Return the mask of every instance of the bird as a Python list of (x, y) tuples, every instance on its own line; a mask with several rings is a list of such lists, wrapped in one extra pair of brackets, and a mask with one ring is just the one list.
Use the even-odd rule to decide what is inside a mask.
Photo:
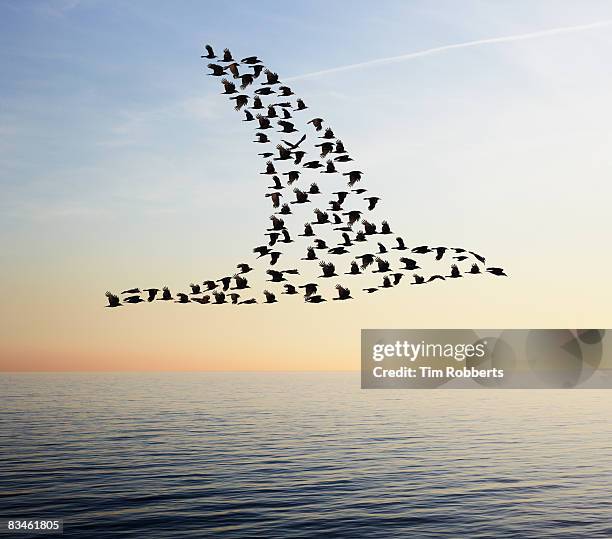
[(215, 304), (222, 304), (226, 303), (225, 295), (224, 292), (218, 291), (212, 292), (215, 299)]
[(338, 172), (335, 167), (334, 162), (331, 160), (327, 160), (327, 165), (325, 170), (324, 171), (320, 171), (320, 173), (328, 173), (326, 174), (336, 173)]
[(128, 289), (121, 292), (121, 294), (138, 294), (140, 293), (140, 289), (138, 288), (130, 288), (132, 289)]
[(308, 198), (308, 193), (304, 192), (297, 188), (294, 188), (294, 192), (296, 197), (296, 201), (291, 201), (291, 204), (299, 204), (311, 202)]
[(143, 291), (148, 293), (147, 302), (152, 302), (155, 298), (157, 294), (160, 290), (156, 288), (150, 288), (146, 289), (143, 289)]
[(388, 276), (384, 276), (383, 278), (383, 282), (380, 288), (390, 288), (394, 285), (392, 285), (389, 277)]
[(503, 268), (495, 267), (488, 267), (490, 268), (486, 268), (486, 271), (494, 275), (499, 276), (507, 276)]
[(218, 287), (218, 286), (215, 281), (209, 280), (203, 282), (203, 286), (206, 287), (205, 290), (206, 291), (211, 291)]
[(322, 130), (322, 125), (324, 121), (322, 118), (314, 118), (307, 122), (307, 124), (312, 124), (317, 132)]
[(290, 185), (299, 179), (300, 171), (290, 170), (292, 171), (282, 173), (282, 175), (287, 175), (288, 179), (287, 183)]
[(378, 256), (375, 260), (377, 264), (378, 268), (378, 269), (372, 271), (375, 273), (380, 273), (390, 271), (390, 264), (388, 261), (384, 260), (379, 257)]
[(284, 187), (281, 182), (278, 176), (274, 175), (272, 178), (274, 185), (272, 186), (268, 186), (268, 189), (275, 189), (277, 190), (284, 189)]
[(348, 221), (349, 225), (352, 225), (360, 220), (362, 213), (361, 211), (356, 210), (352, 210), (350, 211), (342, 214), (348, 216)]
[(319, 265), (320, 265), (322, 271), (322, 275), (319, 276), (321, 277), (328, 278), (333, 277), (338, 275), (335, 272), (335, 268), (334, 263), (321, 261)]
[(249, 97), (248, 96), (243, 94), (239, 94), (239, 95), (231, 97), (230, 98), (231, 100), (235, 100), (236, 101), (235, 110), (237, 111), (241, 110), (241, 108), (247, 105)]
[(291, 295), (298, 294), (298, 292), (295, 286), (287, 283), (283, 285), (285, 289), (284, 293), (283, 291), (282, 293), (284, 294)]
[(304, 228), (304, 232), (303, 234), (299, 234), (299, 236), (308, 237), (314, 236), (315, 235), (311, 224), (309, 223), (305, 223)]
[(283, 195), (279, 192), (274, 192), (272, 193), (267, 193), (266, 192), (265, 197), (270, 197), (272, 201), (272, 204), (274, 208), (278, 208), (280, 205), (280, 199)]
[(219, 279), (216, 281), (221, 283), (223, 287), (223, 291), (227, 291), (231, 282), (232, 277), (228, 276)]
[(238, 299), (240, 298), (240, 294), (236, 293), (230, 293), (229, 296), (231, 300), (231, 304), (235, 305), (238, 304)]
[(292, 143), (287, 141), (281, 138), (281, 142), (293, 150), (294, 150), (300, 146), (306, 139), (306, 135), (304, 134), (298, 141), (297, 143)]
[(269, 303), (268, 304), (277, 302), (277, 300), (274, 294), (271, 292), (267, 290), (264, 290), (264, 294), (266, 299), (265, 303)]
[(317, 218), (316, 222), (311, 224), (324, 224), (329, 222), (329, 214), (326, 212), (324, 212), (317, 208), (317, 209), (313, 210)]
[(286, 280), (284, 277), (282, 272), (268, 269), (266, 272), (271, 278), (269, 281), (272, 282), (281, 282)]
[(173, 299), (173, 298), (169, 289), (166, 285), (162, 290), (162, 297), (157, 299), (160, 300), (165, 301), (169, 301)]
[(112, 307), (110, 308), (121, 306), (120, 300), (118, 296), (108, 291), (105, 294), (108, 300), (108, 305), (105, 307)]
[(378, 244), (379, 250), (377, 254), (384, 254), (388, 252), (386, 248), (383, 243), (378, 242)]
[(259, 64), (261, 63), (261, 59), (260, 61), (257, 56), (248, 56), (250, 57), (246, 57), (241, 60), (241, 63), (250, 65)]
[(237, 93), (236, 87), (234, 83), (225, 78), (221, 80), (221, 81), (224, 87), (224, 92), (221, 93), (223, 94), (232, 94)]
[(468, 272), (468, 273), (473, 274), (480, 274), (481, 272), (480, 268), (477, 264), (473, 264)]
[(240, 290), (248, 288), (250, 288), (248, 284), (248, 280), (240, 275), (236, 273), (233, 277), (235, 281), (236, 286), (231, 288), (231, 289), (236, 290)]
[(309, 194), (313, 195), (316, 194), (320, 194), (320, 190), (317, 184), (318, 183), (312, 182), (309, 189)]
[(404, 275), (403, 273), (394, 273), (390, 275), (394, 278), (393, 285), (395, 286), (399, 284)]
[(207, 54), (206, 55), (202, 55), (201, 58), (205, 58), (210, 59), (216, 58), (216, 56), (212, 47), (208, 44), (206, 46), (205, 44), (205, 49), (207, 52)]
[(206, 65), (212, 71), (207, 75), (214, 76), (224, 76), (225, 72), (223, 66), (217, 65), (219, 64), (210, 63)]
[(304, 169), (305, 168), (314, 169), (323, 167), (324, 165), (322, 164), (318, 161), (310, 161), (303, 164)]
[(175, 303), (189, 303), (190, 301), (188, 295), (184, 293), (177, 293), (177, 298), (175, 301)]
[(335, 137), (333, 130), (330, 128), (326, 128), (323, 135), (318, 138), (327, 139), (334, 139)]
[(248, 265), (250, 264), (245, 263), (241, 263), (236, 266), (239, 270), (240, 268), (240, 273), (244, 274), (249, 272), (253, 270), (253, 268)]
[(362, 290), (370, 294), (375, 292), (378, 291), (378, 288), (366, 288)]
[(266, 134), (264, 133), (256, 133), (255, 136), (259, 138), (253, 142), (262, 143), (266, 143), (270, 142)]
[(388, 223), (385, 219), (381, 224), (381, 234), (391, 234), (392, 232)]
[(409, 258), (403, 257), (398, 260), (403, 263), (404, 263), (405, 267), (400, 269), (410, 270), (419, 269), (421, 269), (420, 268), (415, 260)]
[(200, 298), (192, 298), (192, 301), (202, 304), (209, 304), (210, 302), (210, 297), (209, 295), (205, 295)]
[(318, 285), (315, 283), (307, 283), (307, 284), (297, 286), (300, 288), (304, 288), (305, 297), (308, 297), (313, 295), (317, 293), (318, 289)]
[(454, 263), (451, 267), (451, 274), (447, 277), (454, 278), (458, 278), (462, 277), (461, 273), (457, 265), (455, 264)]
[(342, 300), (353, 299), (350, 294), (350, 289), (347, 288), (337, 283), (336, 288), (338, 292), (338, 297), (332, 299), (337, 300)]
[(225, 48), (224, 51), (223, 62), (234, 62), (234, 60), (230, 51), (228, 48)]
[(299, 131), (295, 128), (295, 127), (293, 123), (285, 120), (281, 120), (276, 123), (283, 128), (278, 132), (285, 133), (291, 133)]
[(348, 186), (351, 187), (357, 182), (361, 180), (363, 172), (362, 172), (358, 170), (354, 170), (349, 172), (341, 174), (344, 176), (348, 176), (349, 180), (348, 181)]
[(271, 258), (270, 261), (270, 265), (275, 265), (280, 257), (282, 253), (274, 251), (270, 253)]
[(399, 250), (406, 250), (407, 248), (404, 243), (404, 240), (400, 237), (396, 237), (396, 240), (398, 244), (396, 247), (392, 247), (392, 249)]
[(188, 286), (190, 286), (192, 291), (191, 294), (192, 295), (199, 295), (201, 292), (201, 288), (199, 284), (196, 284), (192, 283)]
[(308, 108), (305, 104), (303, 100), (300, 97), (298, 100), (297, 98), (296, 105), (297, 105), (295, 109), (293, 110), (301, 111), (299, 110), (304, 110)]
[(249, 298), (251, 299), (244, 300), (239, 303), (240, 304), (256, 304), (257, 302), (255, 298)]
[(356, 261), (352, 261), (351, 264), (351, 268), (349, 272), (348, 272), (344, 274), (351, 275), (356, 275), (361, 274), (358, 263)]
[(364, 200), (368, 201), (369, 205), (368, 204), (368, 209), (369, 211), (373, 210), (376, 206), (380, 198), (378, 197), (372, 196), (374, 197), (365, 197)]
[(276, 147), (276, 148), (279, 154), (279, 157), (273, 159), (276, 160), (291, 160), (292, 158), (292, 153), (290, 149), (286, 148), (280, 144), (279, 143)]
[(368, 267), (373, 264), (374, 260), (374, 255), (370, 254), (363, 254), (365, 255), (360, 255), (355, 258), (360, 259), (361, 259), (361, 269), (364, 270)]

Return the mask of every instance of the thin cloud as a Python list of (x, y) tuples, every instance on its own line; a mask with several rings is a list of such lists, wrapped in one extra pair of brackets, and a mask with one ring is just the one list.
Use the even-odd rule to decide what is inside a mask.
[(400, 62), (420, 57), (427, 56), (451, 50), (467, 48), (490, 44), (518, 41), (526, 40), (568, 33), (580, 32), (612, 25), (612, 19), (607, 19), (589, 24), (561, 27), (527, 33), (476, 40), (465, 42), (445, 45), (396, 56), (381, 58), (359, 63), (351, 64), (295, 76), (283, 80), (292, 81), (318, 77), (337, 73), (347, 71)]

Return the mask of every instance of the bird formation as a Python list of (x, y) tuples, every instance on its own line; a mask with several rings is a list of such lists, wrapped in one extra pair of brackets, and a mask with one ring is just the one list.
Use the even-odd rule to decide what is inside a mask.
[[(173, 294), (169, 288), (129, 288), (118, 294), (107, 292), (108, 307), (155, 301), (167, 301), (184, 304), (222, 304), (245, 305), (259, 303), (274, 304), (284, 295), (299, 295), (308, 303), (352, 300), (356, 290), (370, 294), (396, 287), (402, 282), (417, 285), (484, 274), (507, 276), (503, 268), (487, 265), (485, 257), (473, 251), (458, 247), (412, 245), (394, 231), (387, 219), (377, 217), (381, 197), (373, 195), (363, 186), (366, 174), (355, 165), (355, 159), (325, 119), (310, 115), (308, 105), (255, 55), (236, 60), (229, 48), (218, 54), (207, 44), (202, 58), (207, 61), (207, 75), (220, 79), (222, 90), (246, 124), (252, 126), (258, 155), (265, 161), (258, 175), (263, 178), (264, 197), (270, 201), (272, 212), (261, 243), (253, 248), (251, 261), (239, 263), (228, 275), (189, 284), (189, 289)], [(266, 288), (259, 294), (253, 294), (251, 272), (258, 273)], [(302, 244), (302, 255), (288, 255), (288, 247)], [(350, 280), (367, 278), (367, 284), (354, 288)], [(306, 217), (299, 220), (297, 214), (306, 211)], [(331, 295), (323, 292), (331, 289)]]

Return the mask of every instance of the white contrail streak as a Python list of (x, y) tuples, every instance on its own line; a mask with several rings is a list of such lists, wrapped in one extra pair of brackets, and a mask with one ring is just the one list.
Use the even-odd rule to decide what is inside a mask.
[(561, 34), (579, 32), (612, 25), (612, 19), (608, 19), (588, 24), (555, 28), (527, 33), (483, 39), (440, 46), (391, 57), (376, 59), (364, 62), (341, 66), (324, 70), (313, 72), (284, 79), (286, 81), (292, 81), (332, 74), (340, 72), (360, 69), (380, 65), (395, 63), (420, 57), (431, 55), (450, 50), (466, 48), (489, 44), (526, 40)]

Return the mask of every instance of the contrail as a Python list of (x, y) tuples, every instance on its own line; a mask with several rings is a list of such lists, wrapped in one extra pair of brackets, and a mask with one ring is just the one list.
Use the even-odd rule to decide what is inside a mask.
[(375, 66), (400, 62), (411, 59), (431, 55), (450, 50), (473, 47), (481, 45), (525, 40), (561, 34), (579, 32), (612, 25), (612, 19), (608, 19), (588, 24), (555, 28), (527, 33), (476, 40), (440, 46), (401, 55), (367, 61), (299, 75), (285, 79), (287, 81), (292, 81), (318, 77), (320, 76)]

